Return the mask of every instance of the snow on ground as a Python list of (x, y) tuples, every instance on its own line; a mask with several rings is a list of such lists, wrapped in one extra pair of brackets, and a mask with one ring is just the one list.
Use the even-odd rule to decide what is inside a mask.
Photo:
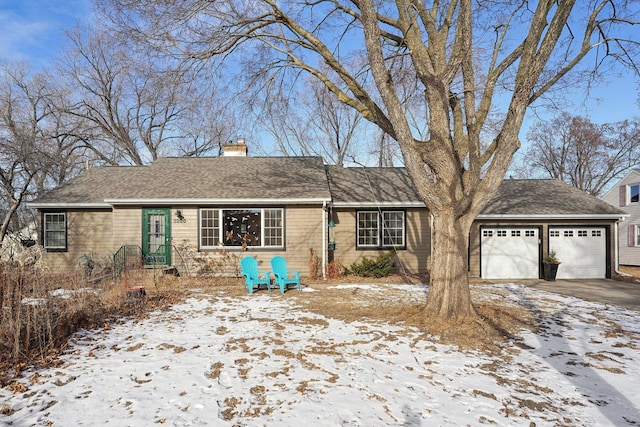
[[(167, 311), (154, 312), (146, 320), (128, 320), (108, 328), (75, 334), (60, 367), (24, 373), (21, 387), (0, 390), (0, 425), (125, 426), (175, 425), (254, 426), (464, 426), (469, 425), (528, 426), (619, 426), (640, 424), (640, 318), (637, 312), (552, 294), (513, 284), (475, 287), (474, 292), (531, 310), (540, 324), (536, 333), (523, 333), (524, 340), (498, 356), (440, 345), (418, 330), (365, 321), (348, 323), (309, 312), (276, 292), (230, 297), (213, 292), (196, 294)], [(383, 292), (391, 286), (411, 301), (426, 290), (415, 286), (357, 285), (372, 292)], [(344, 287), (347, 298), (350, 287)]]

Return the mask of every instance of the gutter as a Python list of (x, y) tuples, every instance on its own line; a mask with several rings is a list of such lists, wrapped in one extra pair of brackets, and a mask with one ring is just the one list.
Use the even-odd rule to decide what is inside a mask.
[(112, 205), (107, 203), (39, 203), (37, 202), (31, 203), (27, 202), (27, 207), (35, 209), (50, 209), (73, 208), (93, 208), (108, 209), (112, 208)]
[(223, 205), (227, 206), (242, 205), (263, 205), (277, 206), (297, 204), (326, 204), (330, 199), (318, 198), (290, 198), (274, 199), (270, 198), (268, 199), (105, 199), (104, 202), (90, 203), (66, 203), (68, 202), (54, 203), (50, 202), (44, 203), (33, 202), (27, 204), (28, 207), (36, 209), (86, 208), (111, 208), (116, 205), (139, 206), (156, 206), (160, 205), (164, 206), (175, 205)]
[(540, 219), (541, 220), (549, 220), (553, 219), (558, 220), (573, 220), (577, 219), (590, 220), (604, 219), (617, 220), (621, 220), (627, 218), (630, 214), (534, 214), (530, 215), (522, 214), (481, 214), (476, 217), (476, 220), (490, 220), (501, 219), (524, 220)]
[(426, 208), (424, 202), (411, 201), (385, 202), (377, 202), (379, 203), (371, 202), (335, 202), (334, 200), (333, 205), (334, 208), (372, 208), (395, 207), (409, 207)]
[(234, 205), (276, 205), (307, 204), (323, 204), (331, 200), (324, 198), (281, 198), (275, 199), (273, 198), (255, 199), (190, 199), (166, 198), (168, 199), (105, 199), (104, 202), (110, 205), (215, 205), (223, 205), (227, 206)]

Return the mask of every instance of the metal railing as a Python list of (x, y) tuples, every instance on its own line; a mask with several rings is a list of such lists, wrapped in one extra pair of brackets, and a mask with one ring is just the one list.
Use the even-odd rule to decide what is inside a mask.
[(122, 245), (113, 256), (113, 262), (114, 268), (113, 270), (114, 278), (120, 278), (123, 273), (128, 270), (139, 269), (143, 267), (143, 261), (142, 248), (137, 245)]

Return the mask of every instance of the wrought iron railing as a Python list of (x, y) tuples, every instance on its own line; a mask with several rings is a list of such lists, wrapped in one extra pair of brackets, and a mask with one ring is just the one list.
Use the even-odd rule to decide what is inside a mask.
[(122, 245), (113, 256), (113, 263), (114, 267), (113, 272), (115, 278), (119, 278), (126, 270), (138, 269), (142, 268), (143, 264), (142, 248), (137, 245)]

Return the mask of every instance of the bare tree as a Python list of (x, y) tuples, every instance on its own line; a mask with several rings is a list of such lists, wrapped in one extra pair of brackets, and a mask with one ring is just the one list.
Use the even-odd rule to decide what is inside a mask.
[(252, 99), (247, 100), (247, 104), (252, 106), (258, 120), (267, 130), (274, 140), (280, 152), (286, 155), (296, 155), (305, 156), (316, 155), (321, 156), (330, 163), (342, 165), (347, 156), (352, 156), (357, 152), (364, 121), (362, 115), (339, 101), (334, 94), (318, 81), (300, 76), (301, 83), (299, 88), (295, 87), (294, 83), (272, 82), (262, 94), (252, 93)]
[[(102, 10), (109, 13), (114, 23), (135, 39), (194, 62), (240, 55), (242, 63), (253, 64), (245, 69), (267, 73), (308, 72), (324, 84), (341, 102), (349, 106), (398, 142), (407, 168), (418, 191), (433, 216), (433, 245), (429, 295), (425, 312), (444, 318), (462, 320), (475, 317), (468, 284), (468, 239), (471, 223), (495, 194), (520, 144), (518, 136), (527, 107), (558, 84), (586, 76), (593, 78), (609, 58), (635, 67), (637, 40), (622, 39), (625, 27), (633, 24), (633, 2), (605, 0), (578, 2), (571, 0), (476, 2), (469, 0), (433, 1), (403, 0), (376, 2), (372, 0), (279, 2), (272, 0), (212, 2), (101, 0)], [(414, 82), (421, 101), (428, 133), (421, 137), (411, 123), (404, 96), (396, 81), (397, 75)], [(495, 138), (483, 144), (482, 131), (493, 108), (501, 107), (503, 118)], [(363, 76), (372, 76), (375, 90), (363, 82)], [(496, 105), (499, 94), (505, 105)], [(598, 55), (589, 55), (596, 48)]]
[(316, 151), (335, 165), (343, 165), (346, 157), (353, 154), (354, 148), (357, 144), (358, 132), (364, 119), (361, 114), (339, 101), (334, 93), (328, 90), (326, 86), (317, 80), (311, 80), (311, 90), (305, 100), (307, 113), (318, 148)]
[(32, 76), (25, 65), (3, 66), (0, 75), (0, 184), (3, 218), (0, 227), (0, 242), (4, 238), (13, 222), (15, 231), (25, 224), (16, 215), (25, 200), (42, 193), (48, 186), (58, 184), (77, 169), (81, 153), (74, 153), (75, 142), (59, 134), (59, 117), (52, 105), (53, 84), (46, 72)]
[(600, 196), (614, 180), (618, 179), (631, 168), (637, 166), (640, 155), (640, 124), (637, 119), (610, 124), (596, 125), (586, 118), (565, 113), (547, 122), (539, 122), (528, 131), (527, 138), (530, 144), (525, 153), (521, 166), (517, 169), (521, 177), (546, 177), (562, 180), (595, 196)]
[(91, 33), (77, 29), (68, 35), (73, 47), (69, 50), (59, 73), (69, 78), (69, 86), (76, 88), (61, 108), (76, 121), (75, 135), (104, 162), (110, 164), (128, 163), (142, 165), (156, 159), (161, 155), (171, 150), (173, 140), (178, 140), (184, 135), (176, 124), (191, 104), (193, 97), (190, 91), (188, 72), (162, 67), (162, 61), (146, 58), (136, 51), (120, 44), (117, 39), (112, 39), (97, 31)]

